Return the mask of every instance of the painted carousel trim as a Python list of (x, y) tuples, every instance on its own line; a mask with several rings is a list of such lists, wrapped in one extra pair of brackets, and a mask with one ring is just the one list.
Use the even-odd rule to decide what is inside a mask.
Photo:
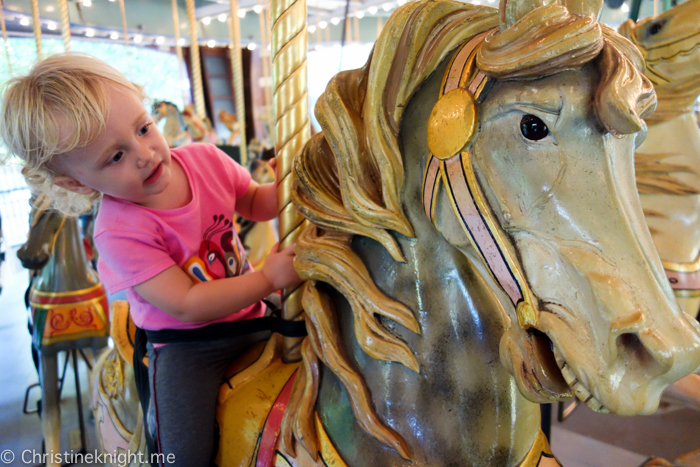
[(530, 450), (518, 467), (563, 467), (552, 453), (547, 439), (543, 432), (540, 430)]
[(60, 292), (56, 292), (42, 291), (34, 289), (32, 290), (32, 294), (41, 297), (75, 297), (80, 295), (89, 294), (99, 289), (104, 296), (104, 288), (101, 283), (97, 283), (97, 284), (88, 288), (71, 291)]

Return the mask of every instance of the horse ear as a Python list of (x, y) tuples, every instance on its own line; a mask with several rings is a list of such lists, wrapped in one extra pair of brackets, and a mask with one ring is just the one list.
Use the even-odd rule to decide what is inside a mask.
[(603, 6), (604, 0), (564, 0), (565, 5), (571, 14), (580, 14), (589, 16), (597, 21), (599, 19)]
[(477, 122), (476, 107), (473, 95), (467, 90), (463, 88), (457, 88), (442, 95), (433, 108), (428, 122), (427, 137), (428, 146), (432, 155), (439, 159), (447, 159), (463, 151), (470, 142), (476, 132)]
[(570, 13), (586, 15), (591, 16), (594, 20), (598, 20), (603, 7), (603, 0), (526, 0), (522, 1), (518, 0), (500, 0), (499, 7), (500, 29), (502, 31), (510, 27), (516, 22), (528, 13), (540, 7), (558, 3), (564, 5)]
[(512, 26), (516, 22), (528, 13), (540, 7), (553, 3), (557, 3), (557, 0), (500, 0), (499, 5), (500, 31), (502, 31)]

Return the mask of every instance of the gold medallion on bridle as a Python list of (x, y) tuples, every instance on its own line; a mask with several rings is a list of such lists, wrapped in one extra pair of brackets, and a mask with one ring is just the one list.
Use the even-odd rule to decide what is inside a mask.
[(463, 151), (471, 140), (476, 130), (477, 121), (475, 100), (468, 90), (461, 88), (456, 88), (443, 95), (434, 106), (429, 119), (427, 131), (427, 138), (428, 146), (433, 156), (443, 160), (451, 157)]

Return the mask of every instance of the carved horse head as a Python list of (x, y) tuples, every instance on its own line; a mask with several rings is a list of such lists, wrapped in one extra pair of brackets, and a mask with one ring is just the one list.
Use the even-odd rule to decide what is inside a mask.
[(47, 264), (53, 252), (58, 236), (66, 221), (66, 215), (54, 210), (50, 210), (50, 201), (47, 197), (43, 195), (36, 200), (30, 214), (30, 227), (27, 240), (20, 248), (17, 253), (23, 267), (33, 270), (40, 270)]
[(700, 0), (688, 0), (659, 15), (643, 19), (636, 23), (630, 20), (622, 24), (619, 30), (621, 34), (631, 40), (641, 50), (645, 63), (645, 74), (654, 85), (659, 101), (658, 109), (646, 120), (651, 125), (660, 123), (680, 114), (693, 111), (695, 102), (700, 92), (700, 53)]
[[(629, 415), (655, 412), (662, 389), (700, 365), (700, 327), (678, 308), (647, 230), (635, 185), (633, 159), (635, 143), (646, 131), (643, 119), (654, 107), (653, 87), (640, 71), (641, 56), (630, 42), (596, 20), (602, 2), (501, 2), (500, 11), (448, 1), (415, 2), (400, 8), (388, 21), (365, 68), (339, 74), (331, 81), (315, 110), (324, 132), (314, 137), (295, 160), (294, 204), (312, 224), (298, 240), (296, 265), (303, 279), (326, 282), (345, 296), (354, 312), (355, 334), (360, 348), (376, 359), (398, 362), (419, 373), (427, 362), (384, 324), (390, 320), (415, 333), (427, 333), (431, 314), (447, 313), (450, 304), (421, 303), (421, 311), (402, 306), (401, 289), (379, 291), (353, 247), (353, 237), (369, 237), (382, 245), (397, 262), (413, 263), (401, 249), (421, 242), (411, 221), (416, 202), (445, 241), (468, 261), (492, 289), (499, 304), (492, 312), (508, 315), (500, 342), (500, 359), (526, 398), (537, 403), (577, 396), (595, 410)], [(362, 429), (407, 457), (411, 451), (401, 436), (378, 419), (361, 378), (338, 345), (330, 297), (313, 281), (303, 291), (309, 337), (302, 348), (307, 372), (299, 384), (313, 387), (316, 358), (332, 369), (343, 383)], [(427, 133), (405, 133), (404, 111), (445, 58), (449, 61), (427, 122)], [(316, 396), (299, 389), (297, 413), (288, 417), (296, 440), (314, 453), (308, 413)], [(459, 270), (446, 275), (444, 288), (459, 287)], [(422, 185), (410, 186), (417, 166), (423, 173)], [(414, 277), (430, 276), (432, 271), (420, 270)], [(418, 152), (420, 161), (409, 159)]]

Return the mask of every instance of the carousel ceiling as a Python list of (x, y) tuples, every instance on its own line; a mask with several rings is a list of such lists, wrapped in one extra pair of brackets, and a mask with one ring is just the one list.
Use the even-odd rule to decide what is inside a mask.
[[(307, 0), (310, 46), (322, 42), (341, 42), (346, 10), (353, 23), (353, 28), (358, 31), (361, 42), (373, 42), (387, 17), (406, 0), (361, 0)], [(172, 7), (172, 0), (124, 0), (127, 32), (130, 39), (143, 45), (172, 46), (175, 42), (175, 31)], [(115, 0), (68, 0), (68, 6), (72, 33), (74, 37), (95, 40), (123, 40), (124, 30), (119, 2)], [(195, 0), (195, 16), (199, 41), (224, 47), (229, 43), (228, 18), (231, 12), (229, 0)], [(33, 35), (31, 0), (3, 0), (2, 5), (9, 35)], [(261, 39), (261, 27), (260, 12), (270, 0), (238, 0), (242, 43), (259, 43)], [(60, 37), (60, 19), (57, 0), (38, 0), (43, 35)], [(600, 20), (615, 27), (629, 17), (629, 7), (631, 0), (621, 4), (619, 0), (614, 0), (620, 8), (612, 9), (606, 6)], [(189, 22), (184, 0), (177, 0), (179, 33), (182, 44), (187, 45), (189, 38)], [(642, 0), (640, 18), (654, 14), (654, 1)], [(497, 0), (473, 0), (472, 3), (497, 6)], [(662, 8), (669, 0), (657, 0), (657, 9)]]

